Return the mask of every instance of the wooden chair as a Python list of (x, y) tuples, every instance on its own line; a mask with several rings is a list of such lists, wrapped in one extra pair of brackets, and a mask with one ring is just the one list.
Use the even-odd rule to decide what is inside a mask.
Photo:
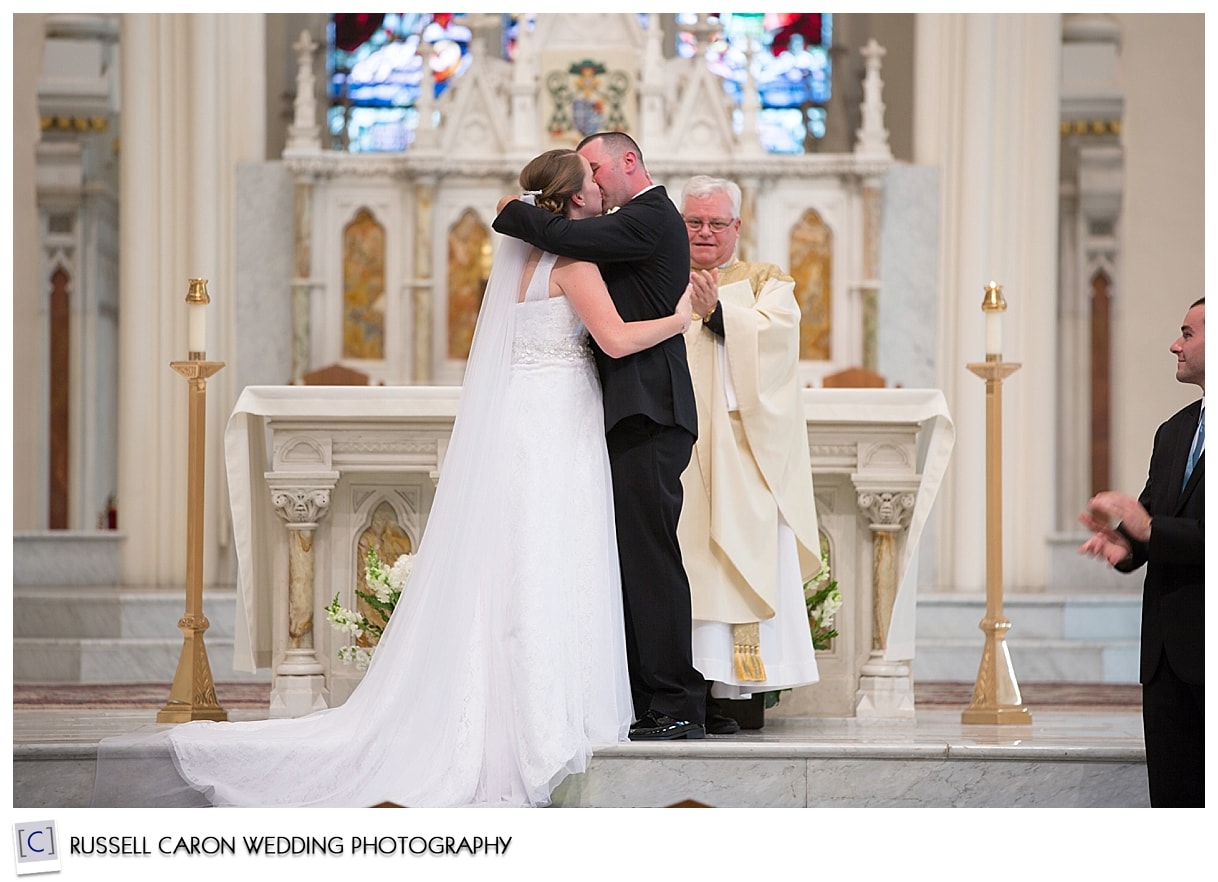
[(364, 386), (369, 385), (370, 377), (365, 373), (336, 363), (315, 370), (305, 374), (302, 379), (304, 385), (355, 386)]
[(850, 367), (824, 377), (822, 382), (824, 388), (884, 388), (887, 384), (885, 377), (877, 373), (861, 367)]

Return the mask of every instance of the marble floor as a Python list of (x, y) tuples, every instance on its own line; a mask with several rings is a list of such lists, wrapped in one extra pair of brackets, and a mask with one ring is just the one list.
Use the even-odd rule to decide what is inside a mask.
[[(937, 708), (918, 711), (914, 721), (863, 722), (850, 718), (767, 718), (762, 729), (744, 730), (732, 736), (711, 736), (701, 743), (708, 750), (720, 749), (714, 745), (751, 745), (754, 750), (784, 749), (827, 750), (848, 745), (858, 748), (881, 745), (915, 747), (933, 745), (981, 748), (1053, 751), (1068, 748), (1090, 752), (1116, 751), (1137, 754), (1143, 750), (1141, 715), (1137, 710), (1101, 708), (1031, 709), (1031, 726), (968, 726), (961, 724), (960, 711)], [(54, 708), (13, 710), (13, 745), (40, 743), (94, 744), (101, 738), (155, 724), (156, 711), (143, 709)], [(229, 710), (229, 720), (266, 719), (266, 712), (252, 709)], [(605, 749), (610, 753), (628, 755), (647, 747), (633, 742)], [(698, 747), (695, 742), (686, 742), (686, 747)]]
[[(767, 718), (763, 728), (692, 742), (614, 745), (597, 752), (587, 773), (569, 778), (555, 793), (555, 807), (592, 807), (595, 812), (415, 813), (343, 811), (222, 813), (58, 810), (88, 805), (95, 745), (101, 737), (155, 725), (155, 709), (17, 708), (13, 714), (14, 812), (58, 819), (74, 833), (158, 835), (204, 832), (235, 837), (255, 821), (258, 831), (286, 836), (340, 836), (353, 843), (371, 834), (394, 838), (406, 830), (462, 836), (487, 833), (514, 837), (510, 861), (538, 875), (593, 861), (607, 879), (672, 860), (674, 842), (682, 842), (681, 861), (692, 872), (746, 878), (779, 866), (810, 877), (933, 873), (934, 879), (1024, 880), (1031, 873), (1122, 879), (1145, 878), (1163, 868), (1156, 850), (1137, 847), (1152, 830), (1175, 843), (1183, 866), (1202, 866), (1207, 825), (1204, 812), (1143, 812), (1147, 804), (1140, 712), (1137, 707), (1029, 707), (1033, 721), (1027, 726), (964, 726), (960, 708), (942, 704), (918, 709), (914, 720), (882, 723), (833, 718)], [(131, 878), (164, 878), (190, 864), (123, 862)], [(434, 878), (483, 878), (492, 858), (484, 858), (458, 873)], [(231, 720), (264, 719), (265, 710), (229, 708)], [(231, 860), (265, 874), (265, 862), (240, 853)], [(374, 876), (384, 873), (390, 858), (362, 858)], [(231, 871), (208, 857), (203, 878)], [(93, 861), (74, 857), (85, 878), (96, 878)], [(687, 805), (720, 809), (714, 812), (670, 812), (662, 809)]]
[[(767, 718), (763, 728), (692, 742), (622, 743), (598, 751), (588, 772), (567, 780), (555, 794), (555, 805), (577, 807), (663, 807), (687, 800), (720, 807), (980, 807), (985, 806), (1140, 807), (1146, 805), (1144, 753), (1140, 714), (1136, 708), (1032, 708), (1030, 725), (962, 725), (960, 708), (919, 709), (914, 720), (867, 722), (851, 718)], [(94, 749), (100, 738), (155, 725), (155, 710), (79, 708), (15, 709), (13, 719), (15, 801), (19, 805), (87, 805)], [(230, 709), (229, 720), (265, 719), (264, 710)]]

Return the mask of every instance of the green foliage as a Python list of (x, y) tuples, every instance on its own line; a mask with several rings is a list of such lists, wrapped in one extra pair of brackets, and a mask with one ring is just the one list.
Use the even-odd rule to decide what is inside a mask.
[[(827, 551), (822, 548), (821, 561), (821, 568), (816, 576), (806, 581), (803, 585), (808, 620), (814, 649), (820, 651), (829, 650), (832, 640), (840, 634), (834, 626), (834, 617), (841, 607), (842, 601), (837, 580), (832, 578)], [(765, 708), (772, 708), (780, 702), (782, 692), (790, 690), (776, 690), (765, 693)]]
[(374, 548), (368, 548), (365, 559), (365, 587), (356, 589), (354, 594), (379, 616), (380, 623), (368, 618), (358, 611), (341, 607), (337, 593), (326, 608), (327, 618), (333, 628), (340, 633), (355, 638), (356, 643), (339, 648), (339, 660), (354, 664), (361, 670), (366, 668), (388, 621), (399, 600), (407, 582), (413, 562), (413, 554), (402, 554), (390, 569), (385, 567)]

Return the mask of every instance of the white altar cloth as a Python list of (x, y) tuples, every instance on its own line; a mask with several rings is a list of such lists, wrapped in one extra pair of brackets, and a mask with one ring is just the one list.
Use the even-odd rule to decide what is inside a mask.
[(273, 510), (266, 474), (271, 457), (268, 421), (278, 418), (333, 420), (351, 419), (390, 422), (414, 416), (453, 422), (457, 411), (461, 387), (309, 386), (248, 386), (242, 391), (225, 429), (225, 457), (238, 568), (238, 596), (234, 641), (234, 669), (251, 672), (272, 666), (272, 565), (275, 531), (283, 528)]
[[(451, 423), (457, 411), (461, 388), (453, 386), (342, 386), (251, 386), (242, 391), (225, 430), (225, 454), (238, 567), (238, 599), (233, 668), (252, 672), (272, 665), (272, 564), (277, 530), (284, 529), (272, 509), (267, 473), (272, 454), (269, 428), (276, 419), (325, 423), (353, 421), (382, 427), (401, 422), (405, 432), (411, 419)], [(909, 473), (918, 478), (918, 489), (899, 566), (897, 595), (885, 647), (887, 660), (908, 660), (914, 658), (916, 575), (911, 563), (947, 467), (956, 435), (942, 392), (934, 389), (805, 389), (805, 414), (814, 448), (817, 430), (833, 425), (902, 424), (918, 425), (917, 458)], [(817, 455), (813, 450), (813, 474), (817, 473)]]
[[(898, 587), (885, 647), (885, 659), (889, 661), (911, 660), (915, 657), (917, 574), (911, 565), (932, 507), (948, 466), (955, 439), (955, 428), (942, 393), (939, 389), (836, 388), (804, 390), (805, 417), (812, 432), (818, 424), (869, 421), (918, 423), (921, 427), (918, 436), (916, 471), (921, 478), (897, 574)], [(813, 458), (814, 476), (817, 466)]]

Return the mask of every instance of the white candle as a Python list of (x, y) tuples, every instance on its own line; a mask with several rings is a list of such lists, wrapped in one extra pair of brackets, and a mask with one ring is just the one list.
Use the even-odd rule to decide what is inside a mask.
[(1002, 296), (1002, 287), (992, 280), (985, 288), (985, 296), (982, 303), (982, 309), (985, 316), (985, 327), (987, 360), (1000, 360), (1002, 349), (1001, 315), (1007, 306)]
[(1002, 350), (1001, 318), (1003, 313), (999, 310), (987, 310), (985, 314), (986, 351), (988, 355), (1000, 355)]
[(188, 302), (188, 309), (188, 350), (193, 353), (204, 353), (206, 349), (206, 302)]

